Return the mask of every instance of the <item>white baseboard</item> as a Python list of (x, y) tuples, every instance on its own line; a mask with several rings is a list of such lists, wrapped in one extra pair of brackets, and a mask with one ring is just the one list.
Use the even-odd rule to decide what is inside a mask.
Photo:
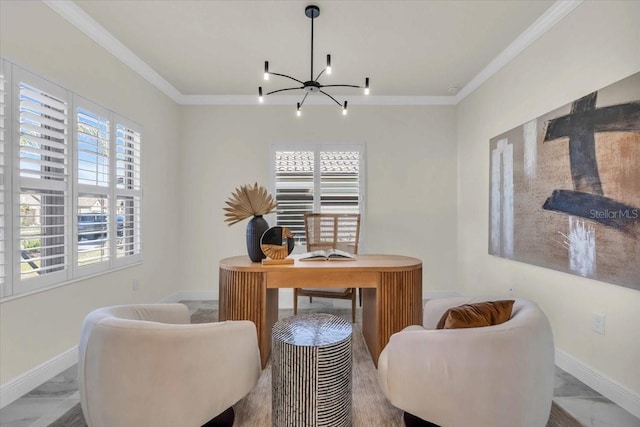
[(215, 291), (211, 290), (205, 291), (181, 291), (170, 295), (164, 298), (159, 302), (164, 303), (173, 303), (178, 302), (183, 300), (188, 301), (192, 300), (201, 301), (216, 300), (218, 299)]
[(556, 365), (615, 403), (635, 416), (640, 418), (640, 396), (626, 387), (607, 377), (596, 370), (571, 356), (561, 350), (555, 349), (555, 359)]
[(78, 350), (76, 345), (68, 350), (41, 364), (19, 376), (0, 386), (0, 409), (3, 408), (55, 376), (72, 366), (78, 362)]

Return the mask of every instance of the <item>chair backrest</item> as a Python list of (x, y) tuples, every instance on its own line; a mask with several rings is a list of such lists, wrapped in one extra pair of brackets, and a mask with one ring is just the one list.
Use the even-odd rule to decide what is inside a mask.
[[(253, 389), (260, 375), (260, 360), (255, 323), (247, 321), (234, 321), (194, 324), (190, 323), (189, 309), (184, 304), (133, 304), (96, 309), (87, 315), (83, 324), (78, 352), (78, 381), (82, 410), (88, 426), (96, 427), (161, 426), (201, 426), (241, 399)], [(171, 396), (171, 404), (167, 404), (167, 396)]]
[(307, 247), (307, 251), (332, 249), (339, 249), (354, 254), (358, 253), (360, 222), (360, 214), (340, 214), (318, 213), (306, 213), (304, 217)]

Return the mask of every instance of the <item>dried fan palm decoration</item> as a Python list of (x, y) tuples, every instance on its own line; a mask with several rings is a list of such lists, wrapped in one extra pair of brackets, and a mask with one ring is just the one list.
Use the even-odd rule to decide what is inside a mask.
[(256, 182), (253, 186), (247, 184), (235, 189), (230, 198), (225, 203), (229, 206), (222, 208), (226, 211), (225, 216), (225, 222), (229, 222), (229, 226), (241, 221), (251, 216), (264, 215), (271, 213), (277, 208), (277, 203), (264, 187), (259, 186)]

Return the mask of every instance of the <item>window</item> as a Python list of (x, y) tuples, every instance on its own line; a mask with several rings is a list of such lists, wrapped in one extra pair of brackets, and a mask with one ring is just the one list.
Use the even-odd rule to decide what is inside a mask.
[(10, 110), (7, 105), (10, 88), (8, 83), (9, 79), (9, 65), (0, 59), (0, 298), (10, 294), (10, 284), (7, 283), (8, 271), (11, 267), (7, 263), (7, 259), (5, 237), (5, 230), (11, 227), (6, 214), (6, 210), (9, 203), (7, 191), (7, 187), (10, 187), (10, 174), (6, 173), (7, 154), (8, 146), (7, 140), (10, 134), (9, 128), (10, 122), (9, 116)]
[(278, 207), (275, 216), (276, 224), (290, 229), (297, 239), (297, 244), (304, 247), (306, 243), (304, 229), (304, 214), (313, 212), (332, 213), (364, 213), (364, 144), (342, 145), (319, 144), (313, 145), (277, 145), (272, 145), (272, 158), (273, 188)]
[[(116, 141), (116, 175), (117, 183), (115, 191), (117, 199), (116, 204), (116, 214), (118, 239), (116, 255), (118, 259), (122, 259), (139, 255), (141, 251), (141, 216), (140, 209), (142, 192), (140, 163), (141, 155), (141, 133), (131, 124), (124, 124), (118, 123), (116, 127), (117, 136)], [(118, 118), (121, 122), (125, 123), (126, 119)]]
[(66, 227), (69, 208), (69, 94), (63, 89), (14, 67), (14, 87), (17, 100), (14, 110), (18, 117), (18, 130), (14, 148), (17, 152), (15, 168), (19, 169), (12, 193), (19, 198), (17, 221), (17, 250), (19, 257), (19, 266), (14, 275), (14, 290), (21, 292), (68, 280), (69, 256)]
[(76, 159), (76, 228), (76, 267), (85, 274), (93, 273), (107, 269), (111, 255), (111, 246), (114, 228), (111, 221), (113, 195), (110, 190), (111, 176), (110, 120), (108, 111), (79, 97), (74, 97), (74, 103), (76, 110), (76, 145), (75, 149)]
[(139, 126), (50, 82), (36, 76), (2, 59), (0, 63), (0, 297), (16, 295), (133, 263), (141, 259), (141, 183), (140, 164), (141, 130)]

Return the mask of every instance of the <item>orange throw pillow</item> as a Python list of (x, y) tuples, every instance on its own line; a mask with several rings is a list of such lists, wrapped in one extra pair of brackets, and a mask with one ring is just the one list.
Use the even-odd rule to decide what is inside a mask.
[(514, 300), (501, 300), (499, 301), (490, 301), (472, 304), (466, 304), (456, 307), (451, 308), (444, 313), (437, 325), (435, 329), (445, 329), (468, 328), (480, 327), (496, 325), (503, 323), (510, 319), (514, 302)]

